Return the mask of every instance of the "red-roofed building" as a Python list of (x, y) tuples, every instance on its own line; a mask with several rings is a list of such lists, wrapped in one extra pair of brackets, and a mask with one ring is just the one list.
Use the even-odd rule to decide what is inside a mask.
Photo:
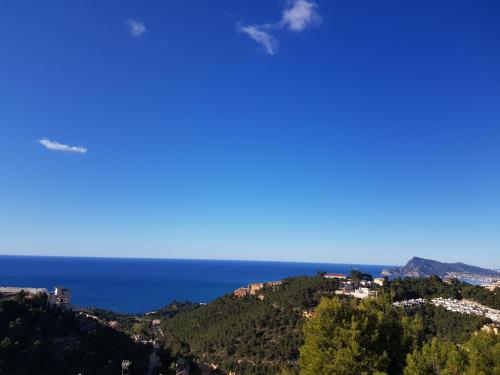
[(336, 279), (346, 279), (347, 277), (346, 275), (333, 273), (328, 273), (324, 275), (325, 278)]

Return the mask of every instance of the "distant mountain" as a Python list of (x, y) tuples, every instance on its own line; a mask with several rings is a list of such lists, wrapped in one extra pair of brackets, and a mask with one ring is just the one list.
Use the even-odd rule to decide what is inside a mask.
[(414, 257), (409, 260), (405, 266), (401, 267), (393, 267), (383, 270), (382, 275), (390, 277), (424, 277), (435, 276), (444, 277), (451, 273), (463, 273), (488, 276), (500, 276), (499, 272), (495, 270), (482, 268), (461, 263), (444, 263), (433, 260), (415, 257)]

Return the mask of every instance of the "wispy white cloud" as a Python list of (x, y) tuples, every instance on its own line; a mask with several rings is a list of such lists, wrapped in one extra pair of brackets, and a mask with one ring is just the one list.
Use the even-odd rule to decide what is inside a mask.
[(288, 8), (283, 11), (282, 19), (280, 24), (285, 27), (293, 31), (300, 32), (309, 26), (318, 25), (321, 21), (321, 17), (318, 12), (318, 7), (315, 2), (306, 0), (295, 0), (290, 2), (289, 3)]
[(52, 141), (46, 138), (43, 138), (38, 140), (38, 142), (48, 149), (54, 151), (59, 151), (73, 153), (78, 153), (83, 154), (87, 152), (87, 148), (79, 146), (72, 146)]
[(147, 30), (143, 22), (135, 20), (128, 20), (127, 22), (129, 26), (129, 30), (132, 36), (137, 37), (139, 37), (144, 34)]
[(301, 32), (311, 26), (319, 25), (321, 21), (321, 17), (318, 11), (318, 7), (314, 0), (288, 0), (287, 7), (283, 10), (282, 19), (278, 22), (263, 24), (239, 25), (237, 29), (241, 32), (245, 33), (262, 46), (269, 55), (275, 55), (279, 43), (277, 38), (274, 34), (282, 30), (287, 30), (297, 32)]
[(263, 25), (241, 25), (237, 28), (242, 32), (250, 36), (253, 40), (262, 45), (268, 54), (273, 55), (275, 54), (278, 46), (278, 42), (276, 38), (271, 34), (271, 29), (270, 25), (265, 24)]

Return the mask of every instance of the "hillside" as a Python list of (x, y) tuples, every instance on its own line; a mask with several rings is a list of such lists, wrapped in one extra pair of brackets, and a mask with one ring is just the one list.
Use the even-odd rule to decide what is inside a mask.
[(284, 366), (290, 365), (296, 368), (299, 355), (299, 348), (303, 340), (302, 328), (304, 321), (304, 313), (310, 313), (319, 303), (322, 297), (333, 295), (338, 286), (338, 281), (318, 276), (316, 277), (296, 277), (283, 280), (283, 284), (273, 287), (266, 287), (257, 295), (249, 295), (239, 298), (232, 294), (221, 297), (208, 304), (163, 320), (161, 327), (167, 347), (171, 350), (173, 355), (191, 358), (198, 363), (213, 363), (224, 369), (234, 371), (238, 374), (276, 374)]
[[(314, 311), (324, 297), (333, 297), (338, 287), (338, 281), (318, 276), (314, 277), (295, 277), (283, 280), (280, 286), (264, 288), (260, 294), (243, 296), (239, 298), (232, 294), (221, 297), (212, 302), (194, 309), (183, 311), (171, 318), (164, 318), (161, 323), (162, 342), (174, 358), (189, 358), (194, 367), (212, 364), (219, 368), (223, 375), (233, 370), (237, 375), (278, 374), (285, 367), (292, 374), (298, 373), (300, 358), (300, 349), (304, 342), (304, 324), (315, 315)], [(392, 311), (394, 307), (387, 307), (387, 301), (400, 300), (410, 298), (427, 298), (432, 297), (455, 298), (465, 297), (479, 301), (492, 307), (497, 307), (499, 294), (477, 286), (472, 286), (457, 282), (449, 284), (436, 277), (422, 278), (399, 279), (385, 283), (383, 288), (377, 288), (383, 305)], [(418, 316), (416, 324), (419, 328), (421, 342), (429, 340), (434, 337), (455, 342), (463, 341), (488, 321), (482, 317), (451, 312), (434, 306), (429, 306), (412, 313)], [(396, 309), (397, 321), (408, 322), (404, 312)], [(402, 351), (400, 366), (404, 366), (404, 358), (410, 352)], [(374, 305), (374, 312), (380, 311), (378, 305)], [(349, 301), (350, 297), (344, 297), (341, 301)]]
[(93, 320), (82, 318), (72, 311), (47, 304), (46, 296), (25, 297), (24, 295), (19, 295), (12, 299), (0, 302), (0, 374), (11, 374), (22, 375), (27, 374), (47, 375), (88, 374), (104, 375), (120, 374), (122, 360), (132, 360), (130, 374), (145, 374), (148, 365), (151, 348), (134, 342), (130, 336), (103, 325)]
[(455, 273), (472, 274), (486, 276), (500, 276), (500, 273), (494, 270), (481, 268), (476, 266), (469, 265), (462, 263), (444, 263), (433, 260), (416, 257), (414, 257), (409, 260), (405, 266), (401, 267), (394, 267), (386, 269), (381, 273), (385, 276), (394, 277), (425, 277), (434, 276), (445, 277), (450, 273)]
[[(152, 347), (133, 341), (132, 334), (138, 341), (154, 339), (161, 345), (156, 348), (160, 366), (149, 374), (173, 374), (178, 363), (189, 363), (191, 375), (208, 374), (228, 374), (232, 371), (239, 375), (297, 374), (312, 375), (323, 373), (354, 375), (374, 369), (390, 375), (401, 374), (409, 354), (419, 357), (427, 344), (436, 339), (460, 349), (489, 320), (482, 316), (462, 314), (431, 305), (409, 310), (394, 306), (391, 302), (414, 298), (444, 297), (473, 299), (493, 308), (500, 308), (500, 288), (494, 291), (456, 281), (446, 282), (437, 277), (421, 278), (405, 278), (386, 281), (382, 287), (374, 285), (379, 297), (362, 300), (334, 295), (341, 281), (318, 275), (314, 277), (293, 277), (260, 288), (252, 294), (231, 293), (204, 305), (176, 301), (152, 314), (134, 316), (93, 309), (86, 312), (98, 315), (98, 319), (89, 319), (87, 315), (47, 304), (46, 298), (42, 296), (28, 298), (22, 294), (0, 303), (0, 374), (91, 374), (102, 375), (119, 373), (122, 359), (132, 360), (131, 374), (145, 374)], [(326, 366), (338, 367), (343, 363), (351, 363), (341, 372), (325, 370)], [(361, 351), (348, 351), (358, 347)]]

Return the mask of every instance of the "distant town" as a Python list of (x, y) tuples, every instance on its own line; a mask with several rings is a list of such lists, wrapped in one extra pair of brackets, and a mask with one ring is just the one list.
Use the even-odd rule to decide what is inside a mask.
[[(450, 311), (465, 314), (471, 314), (486, 317), (495, 323), (491, 326), (497, 333), (500, 328), (500, 310), (487, 307), (473, 301), (438, 297), (429, 300), (421, 298), (400, 301), (392, 303), (396, 306), (400, 306), (406, 309), (417, 307), (424, 304), (430, 303), (436, 306), (440, 306)], [(377, 287), (383, 287), (386, 278), (374, 278), (370, 275), (354, 271), (355, 277), (350, 277), (346, 275), (335, 273), (324, 273), (323, 277), (329, 279), (337, 279), (339, 282), (339, 289), (334, 293), (337, 295), (345, 295), (360, 299), (378, 296)], [(466, 273), (453, 272), (448, 274), (444, 281), (450, 283), (454, 279), (466, 282), (466, 280), (473, 281), (473, 285), (480, 285), (487, 289), (492, 291), (496, 288), (500, 288), (500, 277), (492, 276), (477, 275)], [(274, 281), (270, 282), (251, 283), (246, 287), (242, 287), (237, 289), (232, 293), (239, 298), (250, 295), (261, 299), (265, 299), (265, 294), (261, 293), (265, 288), (274, 288), (281, 285), (282, 281)], [(303, 316), (310, 317), (310, 312), (304, 312)]]
[(500, 272), (495, 269), (488, 269), (470, 265), (458, 262), (454, 263), (445, 263), (417, 257), (413, 257), (402, 267), (392, 267), (382, 271), (382, 275), (390, 278), (411, 277), (422, 277), (437, 276), (445, 280), (450, 279), (456, 279), (460, 281), (475, 285), (479, 285), (487, 287), (491, 290), (500, 285)]
[(430, 303), (436, 306), (441, 306), (447, 310), (464, 314), (471, 314), (486, 317), (496, 323), (500, 323), (500, 310), (493, 309), (479, 304), (473, 301), (438, 297), (429, 300), (421, 298), (405, 300), (392, 303), (396, 306), (400, 306), (406, 309), (414, 308), (424, 304)]

